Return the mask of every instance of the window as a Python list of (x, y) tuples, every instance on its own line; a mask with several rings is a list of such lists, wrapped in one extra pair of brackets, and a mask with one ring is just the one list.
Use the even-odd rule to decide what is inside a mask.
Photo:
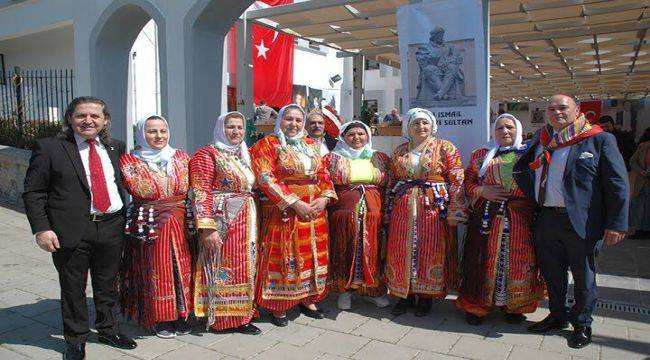
[(319, 44), (312, 41), (309, 41), (309, 45), (308, 43), (309, 48), (316, 50), (319, 50), (320, 52), (320, 46)]
[(379, 63), (376, 61), (368, 59), (366, 59), (364, 69), (367, 70), (378, 70), (380, 67)]

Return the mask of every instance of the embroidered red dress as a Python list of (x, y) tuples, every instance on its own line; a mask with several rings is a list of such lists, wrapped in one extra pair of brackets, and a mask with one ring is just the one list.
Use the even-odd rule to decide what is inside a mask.
[(464, 175), (459, 153), (451, 142), (435, 138), (427, 140), (420, 154), (411, 153), (408, 142), (397, 147), (392, 157), (392, 171), (393, 175), (391, 189), (390, 226), (387, 247), (386, 281), (391, 294), (405, 299), (410, 294), (418, 294), (425, 297), (445, 297), (449, 289), (455, 288), (457, 281), (457, 249), (455, 229), (448, 226), (447, 218), (465, 222), (466, 216), (464, 191), (462, 186)]
[(190, 181), (194, 201), (197, 229), (214, 229), (218, 232), (223, 243), (220, 249), (205, 249), (201, 243), (194, 276), (195, 282), (194, 300), (195, 304), (195, 316), (200, 317), (208, 316), (208, 325), (217, 330), (235, 328), (249, 323), (255, 314), (254, 293), (258, 231), (257, 207), (252, 190), (254, 183), (254, 176), (251, 169), (241, 161), (237, 154), (208, 145), (198, 150), (190, 162)]
[(370, 159), (349, 159), (336, 153), (329, 153), (324, 157), (324, 161), (336, 190), (338, 198), (337, 203), (329, 207), (330, 237), (330, 264), (328, 278), (329, 287), (332, 291), (341, 293), (351, 289), (356, 289), (358, 293), (368, 296), (381, 296), (387, 292), (380, 275), (382, 265), (381, 258), (385, 244), (380, 244), (380, 232), (382, 224), (384, 192), (389, 179), (390, 158), (386, 154), (375, 151)]
[[(488, 149), (480, 149), (473, 152), (465, 174), (465, 187), (473, 212), (470, 218), (464, 249), (460, 295), (457, 300), (457, 306), (465, 311), (481, 317), (487, 315), (493, 306), (499, 306), (509, 313), (531, 313), (536, 310), (538, 302), (543, 297), (543, 287), (535, 255), (532, 234), (532, 228), (534, 205), (529, 202), (512, 177), (512, 169), (520, 155), (513, 151), (496, 155), (491, 161), (484, 176), (480, 179), (478, 174)], [(483, 185), (498, 185), (509, 191), (509, 199), (505, 204), (490, 202), (480, 196)]]
[(143, 326), (151, 328), (155, 323), (171, 321), (186, 317), (192, 311), (193, 303), (191, 295), (191, 274), (192, 260), (190, 238), (186, 230), (186, 198), (188, 190), (188, 168), (189, 156), (181, 150), (176, 150), (173, 158), (173, 176), (169, 176), (162, 167), (159, 172), (152, 170), (147, 163), (130, 154), (121, 155), (119, 163), (125, 188), (134, 197), (127, 214), (127, 232), (129, 236), (125, 242), (124, 258), (120, 278), (120, 295), (124, 314), (129, 318), (134, 318)]
[(256, 143), (250, 150), (258, 185), (265, 197), (261, 201), (261, 220), (260, 257), (257, 274), (256, 301), (258, 305), (273, 311), (283, 311), (294, 307), (301, 301), (309, 298), (310, 302), (319, 302), (326, 294), (326, 283), (328, 272), (328, 224), (325, 210), (312, 221), (302, 222), (289, 206), (298, 200), (309, 203), (321, 196), (336, 200), (336, 194), (329, 176), (316, 147), (312, 139), (307, 138), (299, 139), (312, 149), (315, 155), (307, 157), (291, 145), (282, 146), (278, 138), (271, 134)]

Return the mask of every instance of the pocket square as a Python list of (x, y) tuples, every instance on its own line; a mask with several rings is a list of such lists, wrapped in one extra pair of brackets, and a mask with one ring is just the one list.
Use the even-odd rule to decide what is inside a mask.
[(594, 155), (592, 153), (588, 152), (582, 152), (579, 157), (579, 159), (589, 159), (594, 157)]

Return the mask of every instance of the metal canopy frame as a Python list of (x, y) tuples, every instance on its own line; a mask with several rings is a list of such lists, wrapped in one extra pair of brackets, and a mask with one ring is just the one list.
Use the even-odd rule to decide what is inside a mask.
[[(627, 0), (490, 0), (490, 58), (491, 98), (495, 100), (522, 101), (543, 100), (555, 93), (561, 92), (575, 94), (579, 99), (598, 98), (645, 98), (650, 92), (650, 51), (647, 44), (647, 31), (650, 27), (650, 1)], [(393, 67), (400, 67), (395, 9), (414, 1), (404, 0), (311, 0), (303, 2), (246, 12), (246, 18), (264, 26), (339, 50), (342, 56), (361, 55)]]

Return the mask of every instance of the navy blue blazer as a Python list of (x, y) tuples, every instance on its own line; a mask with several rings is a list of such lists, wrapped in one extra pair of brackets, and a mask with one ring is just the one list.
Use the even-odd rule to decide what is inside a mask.
[[(624, 161), (618, 149), (615, 138), (611, 133), (602, 132), (583, 140), (571, 147), (568, 157), (563, 179), (564, 199), (567, 212), (574, 230), (581, 238), (593, 241), (602, 239), (605, 229), (620, 231), (627, 231), (628, 227), (629, 195), (629, 181)], [(520, 188), (532, 202), (536, 202), (535, 190), (535, 171), (529, 168), (529, 163), (533, 161), (539, 141), (540, 131), (537, 131), (532, 139), (528, 150), (516, 163), (513, 170), (513, 175)]]

